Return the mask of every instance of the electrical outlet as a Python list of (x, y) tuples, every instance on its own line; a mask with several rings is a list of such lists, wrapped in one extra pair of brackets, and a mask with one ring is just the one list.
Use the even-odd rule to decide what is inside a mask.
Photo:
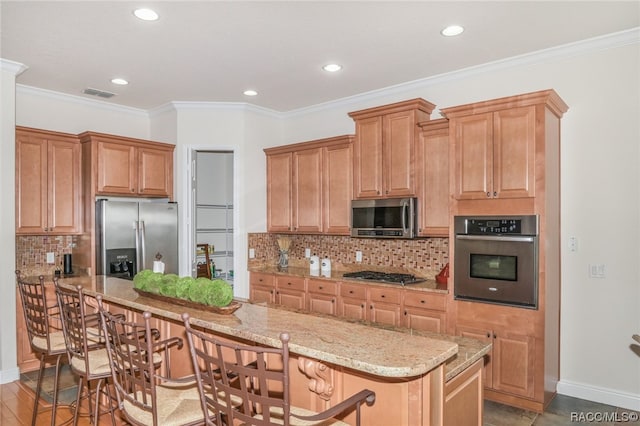
[(360, 251), (356, 251), (356, 262), (362, 262), (362, 252)]
[(46, 262), (49, 264), (54, 264), (55, 262), (55, 256), (54, 252), (47, 252), (46, 255)]
[(572, 252), (577, 252), (578, 250), (578, 241), (576, 237), (575, 236), (571, 236), (569, 239), (569, 244), (568, 242), (569, 250)]
[(311, 252), (310, 248), (305, 248), (305, 258), (310, 258), (311, 256)]
[(249, 251), (249, 258), (253, 259), (254, 257), (255, 259), (255, 250), (254, 248), (250, 248)]

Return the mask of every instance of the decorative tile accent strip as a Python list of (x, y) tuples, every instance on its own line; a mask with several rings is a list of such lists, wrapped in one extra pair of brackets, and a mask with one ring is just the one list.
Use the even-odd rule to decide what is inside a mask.
[[(16, 235), (16, 269), (19, 269), (23, 275), (53, 275), (56, 269), (63, 270), (63, 255), (72, 253), (72, 249), (76, 241), (74, 236), (24, 236)], [(53, 252), (55, 255), (55, 264), (46, 264), (46, 252)]]
[[(449, 260), (449, 238), (432, 238), (405, 240), (401, 239), (363, 239), (344, 236), (310, 235), (289, 235), (292, 241), (289, 256), (290, 266), (303, 267), (309, 263), (305, 256), (305, 248), (309, 248), (312, 255), (317, 255), (321, 258), (327, 257), (332, 260), (332, 268), (349, 270), (376, 269), (407, 271), (426, 278), (434, 278)], [(248, 238), (248, 247), (254, 249), (256, 257), (249, 260), (249, 267), (265, 264), (276, 264), (278, 257), (277, 239), (280, 234), (256, 233), (249, 233)], [(355, 251), (361, 251), (363, 258), (361, 263), (356, 263), (355, 256)]]

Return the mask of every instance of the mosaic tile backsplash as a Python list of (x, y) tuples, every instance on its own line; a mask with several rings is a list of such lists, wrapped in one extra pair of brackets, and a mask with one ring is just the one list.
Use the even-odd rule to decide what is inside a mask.
[[(53, 275), (56, 269), (63, 270), (63, 255), (72, 253), (72, 249), (75, 243), (75, 236), (24, 236), (16, 235), (16, 269), (19, 269), (23, 275)], [(54, 252), (55, 264), (48, 264), (46, 261), (46, 252)]]
[[(356, 270), (370, 269), (374, 270), (399, 271), (410, 271), (416, 275), (427, 278), (434, 278), (449, 260), (449, 238), (431, 238), (407, 240), (397, 239), (371, 239), (353, 238), (345, 236), (309, 235), (288, 235), (291, 239), (291, 247), (289, 253), (289, 262), (290, 266), (303, 267), (309, 263), (305, 256), (305, 249), (309, 248), (312, 255), (317, 255), (321, 258), (327, 257), (331, 260), (333, 269)], [(248, 238), (248, 249), (255, 249), (255, 259), (249, 259), (249, 267), (270, 264), (276, 265), (279, 257), (277, 238), (285, 235), (262, 233), (249, 233)], [(356, 251), (362, 251), (362, 262), (356, 263)]]

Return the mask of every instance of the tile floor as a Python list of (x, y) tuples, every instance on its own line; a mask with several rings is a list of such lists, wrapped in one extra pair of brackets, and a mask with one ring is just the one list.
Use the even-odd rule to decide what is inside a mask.
[(540, 414), (533, 412), (512, 407), (489, 401), (485, 401), (484, 407), (485, 409), (483, 426), (550, 426), (571, 425), (583, 423), (588, 424), (595, 424), (599, 426), (626, 425), (640, 425), (640, 412), (633, 411), (595, 402), (562, 395), (557, 395), (544, 413)]

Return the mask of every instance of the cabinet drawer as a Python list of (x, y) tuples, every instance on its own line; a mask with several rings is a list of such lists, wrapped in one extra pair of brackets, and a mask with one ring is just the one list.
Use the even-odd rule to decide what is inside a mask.
[(371, 301), (400, 304), (400, 291), (381, 287), (378, 288), (372, 287), (369, 290), (369, 296)]
[(444, 294), (436, 294), (424, 292), (410, 291), (405, 291), (404, 298), (404, 305), (409, 306), (433, 310), (445, 311), (446, 307), (446, 299)]
[(250, 286), (274, 286), (274, 275), (266, 273), (258, 273), (252, 272), (250, 275)]
[(307, 285), (307, 289), (309, 293), (314, 293), (331, 295), (335, 295), (337, 292), (337, 283), (329, 281), (323, 280), (317, 280), (309, 279)]
[(285, 276), (276, 276), (276, 284), (277, 288), (282, 289), (289, 289), (303, 291), (305, 290), (305, 279), (301, 277)]
[(359, 285), (355, 284), (348, 284), (342, 283), (340, 289), (340, 296), (345, 297), (351, 298), (360, 299), (364, 301), (366, 298), (366, 286)]

